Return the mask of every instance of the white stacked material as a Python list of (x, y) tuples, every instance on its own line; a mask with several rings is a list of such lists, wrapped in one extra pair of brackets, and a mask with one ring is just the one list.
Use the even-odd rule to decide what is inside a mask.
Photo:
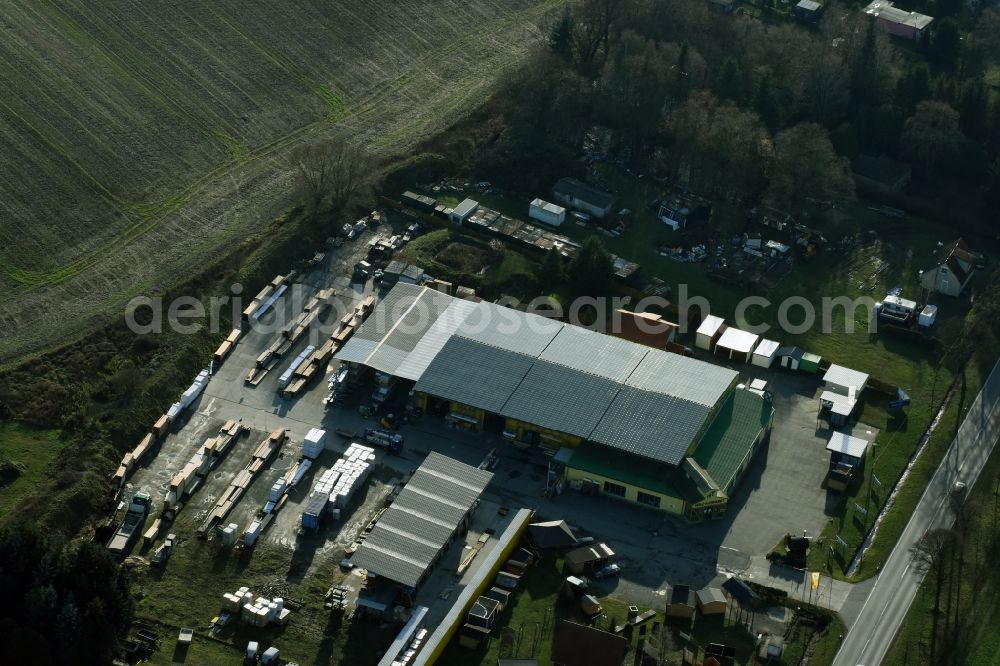
[(305, 459), (300, 462), (298, 467), (289, 484), (289, 487), (294, 487), (303, 477), (310, 468), (313, 461), (308, 459)]
[(236, 536), (236, 530), (233, 525), (229, 525), (223, 529), (222, 534), (222, 544), (225, 546), (231, 546), (235, 544)]
[(253, 626), (263, 627), (287, 617), (289, 613), (284, 607), (282, 598), (268, 599), (262, 596), (255, 597), (246, 587), (242, 587), (234, 594), (223, 594), (224, 604), (227, 609), (240, 610), (240, 617), (244, 622)]
[(202, 370), (198, 375), (192, 384), (182, 395), (179, 402), (181, 409), (185, 409), (201, 394), (208, 382), (209, 378), (209, 374), (208, 370)]
[(252, 546), (256, 541), (259, 536), (261, 529), (261, 522), (255, 519), (247, 528), (243, 536), (245, 546)]
[(287, 285), (281, 284), (250, 316), (251, 320), (256, 320), (268, 311), (278, 298), (280, 298), (287, 289)]
[(279, 654), (280, 654), (278, 648), (272, 646), (265, 650), (261, 658), (261, 663), (266, 666), (269, 666), (274, 664), (278, 664)]
[(283, 478), (279, 478), (272, 486), (269, 495), (269, 501), (276, 502), (280, 499), (285, 492), (286, 487), (286, 483)]
[(312, 428), (307, 434), (303, 441), (303, 457), (310, 459), (314, 459), (319, 456), (325, 448), (326, 438), (326, 431), (318, 428)]
[(287, 387), (291, 380), (293, 376), (293, 370), (294, 366), (293, 366), (286, 369), (280, 376), (278, 382), (278, 387), (280, 391)]
[(226, 611), (233, 612), (239, 611), (242, 598), (230, 593), (224, 593), (223, 597), (224, 599), (223, 607)]

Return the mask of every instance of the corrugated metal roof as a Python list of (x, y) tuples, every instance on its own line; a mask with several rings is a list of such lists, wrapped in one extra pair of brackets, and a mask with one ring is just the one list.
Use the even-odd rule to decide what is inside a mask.
[(614, 399), (620, 387), (620, 383), (557, 364), (537, 360), (499, 413), (502, 415), (561, 432), (588, 438)]
[(564, 326), (540, 354), (539, 359), (558, 364), (620, 383), (625, 381), (650, 349), (623, 339), (602, 334), (575, 326)]
[(710, 411), (709, 407), (660, 392), (645, 390), (626, 385), (619, 392), (590, 437), (593, 441), (651, 459), (675, 465), (680, 463), (705, 421)]
[(738, 372), (723, 367), (665, 352), (648, 352), (625, 383), (641, 390), (661, 393), (679, 398), (708, 407), (714, 406), (738, 376)]
[(446, 545), (461, 522), (492, 478), (492, 474), (464, 464), (432, 451), (389, 508), (385, 511), (352, 558), (355, 565), (396, 582), (413, 587), (417, 586), (439, 553)]
[(735, 477), (739, 474), (757, 436), (768, 424), (774, 411), (770, 401), (749, 390), (736, 390), (720, 408), (694, 453), (693, 458), (719, 487), (729, 493)]
[(422, 376), (426, 369), (470, 312), (478, 305), (473, 302), (454, 298), (444, 311), (431, 326), (409, 354), (399, 365), (397, 372), (397, 376), (413, 380), (417, 380)]
[(452, 400), (499, 413), (531, 367), (535, 359), (526, 355), (504, 350), (458, 336), (453, 336), (448, 340), (417, 381), (414, 389), (448, 400)]
[(425, 288), (397, 284), (371, 316), (386, 321), (391, 304), (399, 313), (399, 326), (392, 327), (373, 351), (371, 342), (354, 337), (338, 355), (415, 381), (417, 391), (588, 439), (674, 465), (678, 464), (710, 412), (739, 377), (735, 371), (493, 304), (462, 301)]
[(479, 302), (474, 310), (470, 311), (466, 319), (456, 331), (456, 335), (501, 349), (519, 353), (533, 357), (537, 357), (566, 325), (561, 322), (534, 314), (522, 312), (490, 303)]
[(425, 339), (438, 320), (449, 308), (454, 300), (445, 294), (425, 287), (398, 283), (379, 303), (369, 317), (335, 356), (339, 360), (365, 364), (377, 370), (408, 379), (418, 379), (419, 374), (429, 361), (428, 351), (434, 349), (433, 336), (417, 352), (412, 362), (408, 362), (410, 356)]

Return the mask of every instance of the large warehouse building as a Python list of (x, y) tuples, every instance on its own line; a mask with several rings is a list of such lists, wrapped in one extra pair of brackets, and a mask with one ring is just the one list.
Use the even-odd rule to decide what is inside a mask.
[(447, 402), (447, 418), (464, 427), (500, 431), (508, 439), (553, 448), (568, 447), (574, 451), (566, 464), (565, 479), (573, 488), (615, 496), (695, 519), (720, 515), (755, 450), (768, 437), (773, 413), (769, 396), (740, 387), (735, 371), (530, 314), (483, 302), (460, 300), (426, 287), (400, 284), (392, 289), (336, 358), (413, 382), (422, 404)]

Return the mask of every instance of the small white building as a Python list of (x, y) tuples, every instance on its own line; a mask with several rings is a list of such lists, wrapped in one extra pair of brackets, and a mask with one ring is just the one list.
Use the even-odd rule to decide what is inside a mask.
[(479, 204), (477, 201), (467, 198), (454, 208), (450, 214), (449, 218), (452, 223), (460, 225), (467, 221), (478, 208)]
[(777, 353), (779, 348), (779, 342), (766, 339), (761, 339), (754, 350), (751, 361), (753, 365), (765, 368), (771, 367), (777, 357)]
[(738, 360), (742, 362), (749, 362), (753, 350), (756, 346), (760, 338), (757, 334), (742, 330), (734, 327), (730, 327), (725, 330), (716, 344), (715, 353), (722, 353), (727, 356), (730, 360)]
[(707, 315), (701, 323), (696, 332), (696, 347), (710, 351), (714, 350), (716, 344), (726, 329), (727, 328), (723, 318), (712, 315)]
[(925, 328), (933, 325), (936, 321), (938, 307), (932, 304), (928, 304), (923, 308), (918, 316), (918, 325)]
[(869, 378), (868, 374), (835, 364), (831, 364), (823, 378), (826, 388), (842, 395), (850, 395), (853, 391), (855, 395), (860, 395), (861, 391), (865, 388)]
[(565, 221), (566, 211), (564, 207), (548, 202), (539, 198), (535, 198), (531, 203), (529, 207), (529, 216), (530, 218), (552, 226), (559, 226)]

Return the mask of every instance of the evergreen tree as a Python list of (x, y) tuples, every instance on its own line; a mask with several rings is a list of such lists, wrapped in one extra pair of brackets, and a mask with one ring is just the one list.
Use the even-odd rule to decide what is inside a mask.
[(573, 16), (568, 7), (567, 7), (562, 15), (551, 28), (548, 42), (551, 52), (561, 57), (567, 61), (571, 61), (573, 57), (573, 46), (575, 23)]
[(946, 18), (937, 24), (937, 29), (933, 32), (931, 44), (933, 57), (940, 65), (950, 68), (954, 67), (957, 62), (961, 48), (961, 35), (958, 25), (954, 19)]
[(980, 80), (970, 80), (964, 84), (959, 95), (958, 106), (961, 127), (966, 136), (973, 140), (980, 140), (986, 137), (988, 109), (987, 97), (982, 84)]
[(897, 85), (896, 103), (902, 112), (907, 114), (912, 113), (918, 103), (929, 98), (931, 86), (929, 68), (926, 63), (920, 62), (909, 68), (899, 81)]
[(600, 239), (595, 236), (591, 236), (586, 239), (569, 266), (568, 274), (575, 292), (581, 295), (596, 296), (602, 295), (607, 292), (613, 273), (613, 267), (611, 258)]
[(742, 102), (743, 96), (743, 85), (742, 76), (737, 61), (731, 57), (727, 57), (723, 63), (716, 84), (717, 95), (722, 99), (728, 99), (738, 103)]
[(540, 286), (545, 290), (550, 290), (564, 282), (566, 278), (566, 270), (564, 261), (560, 252), (556, 249), (550, 249), (545, 255), (542, 262), (538, 266), (536, 276)]
[(765, 73), (758, 84), (754, 100), (754, 109), (760, 117), (765, 126), (773, 132), (780, 126), (780, 119), (781, 113), (779, 101), (773, 85), (770, 73)]

